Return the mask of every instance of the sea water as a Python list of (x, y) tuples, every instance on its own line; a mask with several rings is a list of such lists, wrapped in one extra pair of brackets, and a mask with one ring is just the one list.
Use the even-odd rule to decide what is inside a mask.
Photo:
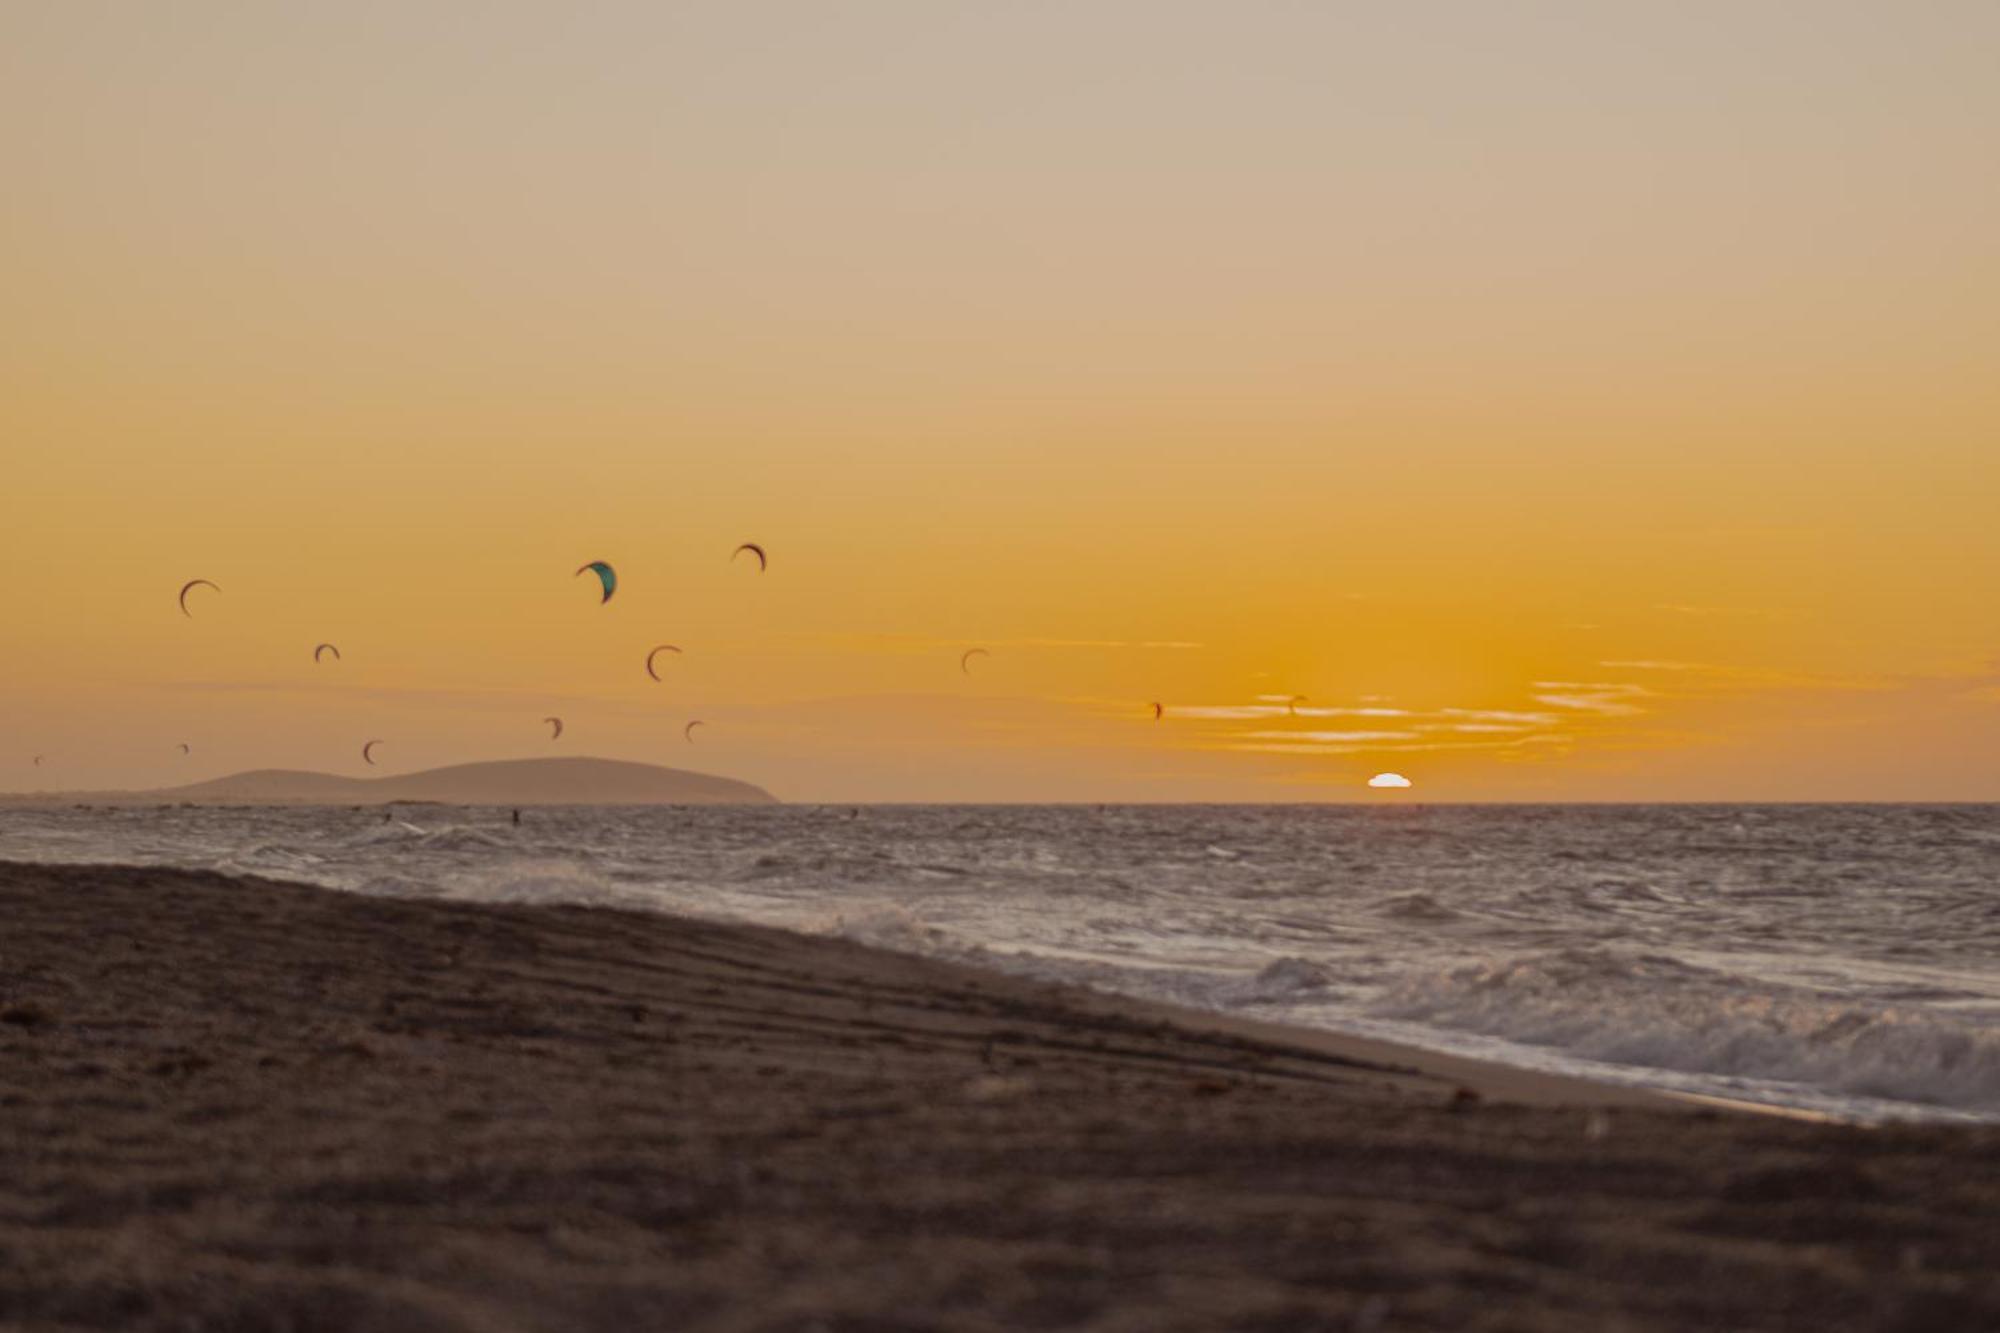
[(535, 808), (522, 811), (411, 806), (391, 810), (246, 808), (0, 809), (0, 857), (31, 862), (163, 864), (292, 879), (365, 894), (519, 903), (578, 903), (772, 924), (1116, 991), (1313, 1027), (1360, 1033), (1600, 1080), (1770, 1102), (1851, 1118), (2000, 1119), (2000, 806), (1371, 807), (804, 807)]

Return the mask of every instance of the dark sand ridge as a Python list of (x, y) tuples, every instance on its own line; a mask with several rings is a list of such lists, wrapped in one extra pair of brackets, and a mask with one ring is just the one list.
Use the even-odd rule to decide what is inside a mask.
[(922, 1330), (2000, 1328), (2000, 1131), (1829, 1126), (1676, 1107), (1655, 1098), (1270, 1028), (1253, 1040), (1240, 1026), (819, 938), (620, 912), (388, 901), (196, 872), (0, 866), (0, 1324), (30, 1328)]

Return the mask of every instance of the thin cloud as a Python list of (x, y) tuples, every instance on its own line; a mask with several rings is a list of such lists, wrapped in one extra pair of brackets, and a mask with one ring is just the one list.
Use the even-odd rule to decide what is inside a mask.
[[(1180, 720), (1255, 720), (1283, 716), (1287, 713), (1283, 707), (1257, 704), (1241, 705), (1171, 705), (1172, 716)], [(1130, 704), (1118, 703), (1109, 705), (1123, 711)]]
[(1413, 733), (1406, 731), (1254, 731), (1242, 734), (1244, 740), (1280, 740), (1313, 745), (1329, 745), (1352, 744), (1374, 741), (1399, 741), (1415, 739)]
[(1645, 686), (1631, 683), (1539, 681), (1533, 683), (1533, 688), (1543, 692), (1533, 696), (1535, 702), (1549, 706), (1606, 717), (1636, 716), (1646, 712), (1634, 700), (1654, 697), (1654, 692)]
[[(1424, 710), (1379, 707), (1298, 709), (1299, 717), (1386, 718), (1402, 724), (1395, 728), (1266, 728), (1228, 735), (1203, 748), (1268, 753), (1336, 755), (1367, 753), (1432, 753), (1456, 751), (1508, 751), (1531, 745), (1569, 746), (1580, 733), (1574, 729), (1609, 718), (1643, 711), (1623, 701), (1645, 692), (1641, 686), (1622, 684), (1540, 682), (1538, 688), (1564, 691), (1547, 697), (1568, 700), (1546, 711), (1452, 707)], [(1289, 714), (1286, 708), (1214, 705), (1203, 711), (1227, 721), (1256, 716), (1280, 720)]]
[(1880, 678), (1830, 675), (1740, 667), (1667, 659), (1605, 659), (1598, 662), (1598, 666), (1613, 670), (1625, 670), (1668, 674), (1682, 679), (1683, 683), (1713, 688), (1870, 690), (1888, 688), (1889, 682)]
[(990, 637), (971, 634), (954, 638), (889, 632), (829, 632), (799, 636), (810, 640), (844, 646), (859, 650), (913, 653), (956, 650), (974, 644), (994, 649), (1051, 650), (1100, 650), (1193, 651), (1207, 648), (1204, 642), (1172, 639), (1077, 639), (1054, 637)]
[(1458, 708), (1447, 707), (1436, 711), (1441, 717), (1488, 722), (1516, 723), (1532, 726), (1551, 726), (1560, 720), (1556, 715), (1550, 713)]
[[(1170, 705), (1170, 711), (1176, 718), (1206, 720), (1249, 720), (1288, 717), (1327, 719), (1345, 717), (1394, 719), (1417, 716), (1410, 710), (1379, 707), (1319, 707), (1302, 704), (1293, 709), (1288, 703), (1290, 696), (1281, 696), (1287, 702), (1225, 705)], [(1259, 696), (1267, 699), (1275, 696)]]
[(1332, 756), (1360, 754), (1416, 754), (1510, 749), (1523, 744), (1523, 738), (1509, 738), (1497, 740), (1469, 740), (1436, 741), (1407, 737), (1399, 737), (1392, 740), (1322, 743), (1299, 743), (1295, 740), (1231, 742), (1206, 748), (1235, 752)]
[(1755, 618), (1777, 614), (1772, 610), (1760, 608), (1728, 607), (1675, 603), (1654, 604), (1653, 609), (1679, 615), (1694, 617)]
[(1207, 644), (1196, 641), (1168, 640), (1084, 640), (1041, 638), (1027, 638), (1016, 640), (983, 641), (996, 643), (1000, 646), (1016, 646), (1030, 648), (1132, 649), (1147, 650), (1185, 651), (1205, 649)]
[(1413, 730), (1426, 733), (1482, 734), (1522, 734), (1534, 730), (1534, 725), (1523, 723), (1488, 723), (1465, 722), (1461, 723), (1420, 723)]
[(315, 697), (378, 701), (388, 703), (470, 708), (506, 705), (525, 707), (558, 704), (592, 708), (617, 706), (615, 699), (557, 691), (471, 685), (443, 687), (365, 685), (330, 679), (325, 681), (193, 680), (140, 682), (138, 688), (174, 692)]

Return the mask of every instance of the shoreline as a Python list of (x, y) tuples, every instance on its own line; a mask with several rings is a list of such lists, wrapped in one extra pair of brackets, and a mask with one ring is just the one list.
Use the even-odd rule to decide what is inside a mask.
[[(777, 926), (609, 906), (553, 905), (525, 910), (576, 910), (772, 933), (801, 940), (824, 940), (867, 953), (922, 961), (990, 983), (1000, 979), (1059, 995), (1085, 1012), (1099, 1008), (1197, 1033), (1204, 1032), (1376, 1067), (1389, 1081), (1466, 1088), (1487, 1100), (1516, 1105), (1590, 1107), (1641, 1107), (1660, 1111), (1705, 1108), (1828, 1123), (1863, 1124), (1814, 1111), (1742, 1099), (1619, 1083), (1463, 1055), (1413, 1043), (1234, 1014), (1086, 985), (1045, 981), (1020, 975), (995, 964), (935, 956)], [(244, 885), (278, 886), (370, 898), (359, 893), (306, 882), (211, 871), (103, 863), (38, 863), (0, 860), (0, 876), (11, 870), (77, 870), (205, 875)], [(376, 899), (372, 901), (445, 901), (444, 899)], [(460, 903), (466, 906), (525, 906)]]
[(424, 898), (383, 898), (306, 882), (216, 871), (105, 863), (51, 864), (0, 860), (0, 878), (21, 872), (178, 878), (217, 882), (249, 891), (273, 890), (332, 895), (373, 903), (431, 904), (476, 912), (600, 914), (636, 927), (640, 922), (662, 922), (670, 929), (731, 932), (852, 953), (856, 959), (916, 964), (968, 989), (1004, 988), (1039, 994), (1079, 1016), (1119, 1025), (1162, 1026), (1230, 1048), (1364, 1070), (1389, 1086), (1420, 1095), (1458, 1095), (1463, 1088), (1484, 1101), (1517, 1106), (1645, 1109), (1664, 1113), (1708, 1107), (1834, 1123), (1847, 1123), (1811, 1112), (1741, 1100), (1680, 1093), (1595, 1080), (1451, 1053), (1408, 1043), (1233, 1014), (1082, 985), (1024, 977), (997, 966), (898, 950), (880, 945), (770, 925), (599, 905), (486, 903)]
[[(1044, 985), (1077, 996), (1095, 996), (1192, 1030), (1207, 1029), (1255, 1037), (1258, 1041), (1395, 1066), (1432, 1079), (1465, 1085), (1485, 1096), (1525, 1105), (1649, 1106), (1655, 1109), (1700, 1108), (1866, 1128), (1889, 1123), (1934, 1124), (2000, 1123), (1920, 1114), (1871, 1118), (1728, 1094), (1650, 1085), (1638, 1079), (1622, 1080), (1463, 1053), (1442, 1045), (1248, 1016), (1084, 983), (1046, 981), (990, 961), (921, 952), (774, 925), (716, 917), (688, 917), (668, 910), (591, 904), (587, 910), (769, 930), (816, 939), (837, 939), (863, 949), (932, 961), (973, 973)], [(0, 867), (150, 871), (176, 868), (112, 862), (42, 862), (0, 860)], [(300, 881), (190, 868), (189, 873), (211, 874), (247, 883), (283, 884), (316, 891), (353, 893), (357, 891)], [(397, 802), (398, 807), (450, 803)], [(417, 897), (391, 901), (449, 901)]]
[[(1465, 1051), (1448, 1031), (1427, 1042), (1424, 1030), (1388, 1035), (1250, 1016), (1083, 981), (1046, 980), (989, 958), (901, 949), (892, 943), (850, 940), (861, 947), (946, 963), (976, 972), (1034, 981), (1152, 1011), (1182, 1026), (1257, 1033), (1259, 1039), (1394, 1064), (1441, 1079), (1451, 1079), (1525, 1105), (1636, 1105), (1697, 1107), (1807, 1121), (1870, 1127), (1885, 1124), (2000, 1125), (2000, 1117), (1956, 1114), (1951, 1106), (1879, 1097), (1879, 1105), (1844, 1112), (1779, 1099), (1649, 1081), (1646, 1066), (1624, 1066), (1627, 1076), (1598, 1075), (1586, 1060), (1555, 1061), (1555, 1067), (1534, 1058), (1532, 1046), (1524, 1058)], [(165, 870), (173, 867), (106, 861), (48, 863), (0, 858), (0, 867)], [(229, 878), (346, 893), (360, 891), (232, 871), (204, 871)], [(589, 904), (589, 909), (682, 920), (672, 909)], [(397, 801), (393, 807), (506, 811), (504, 806), (462, 806), (452, 802)], [(686, 918), (791, 933), (796, 927), (705, 915)], [(286, 809), (290, 806), (189, 806), (168, 808), (239, 810)], [(345, 811), (370, 807), (313, 805), (295, 808)], [(799, 932), (815, 938), (849, 939), (846, 935)], [(448, 901), (415, 896), (413, 901)]]
[(1717, 1112), (1622, 1089), (1380, 1049), (1038, 982), (771, 928), (618, 911), (388, 899), (190, 870), (0, 866), (0, 1323), (28, 1328), (254, 1326), (488, 1329), (956, 1329), (1975, 1327), (2000, 1323), (2000, 1130), (1850, 1126)]

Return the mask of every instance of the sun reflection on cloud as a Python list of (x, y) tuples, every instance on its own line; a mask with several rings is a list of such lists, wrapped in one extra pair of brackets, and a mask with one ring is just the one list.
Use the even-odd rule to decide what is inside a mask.
[[(1200, 748), (1262, 754), (1337, 755), (1459, 752), (1525, 756), (1563, 752), (1587, 737), (1604, 736), (1648, 712), (1655, 692), (1637, 683), (1537, 680), (1521, 687), (1539, 708), (1450, 706), (1424, 708), (1389, 705), (1381, 696), (1368, 696), (1360, 705), (1294, 706), (1292, 696), (1254, 695), (1256, 702), (1179, 705), (1174, 717), (1201, 727)], [(1352, 720), (1361, 726), (1327, 726), (1329, 720)]]
[(1533, 688), (1546, 692), (1533, 695), (1534, 701), (1553, 707), (1610, 716), (1634, 716), (1646, 711), (1632, 701), (1652, 697), (1654, 692), (1645, 686), (1631, 683), (1593, 682), (1536, 681)]

